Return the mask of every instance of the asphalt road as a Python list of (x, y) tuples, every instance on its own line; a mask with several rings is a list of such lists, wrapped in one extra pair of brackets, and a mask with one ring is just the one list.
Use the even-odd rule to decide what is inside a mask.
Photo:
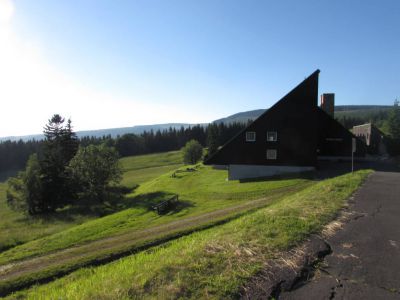
[(353, 213), (350, 221), (333, 236), (326, 240), (333, 252), (324, 258), (317, 268), (313, 278), (291, 292), (282, 292), (278, 299), (400, 299), (400, 172), (379, 171), (372, 174), (363, 186), (355, 195), (350, 204), (350, 208)]

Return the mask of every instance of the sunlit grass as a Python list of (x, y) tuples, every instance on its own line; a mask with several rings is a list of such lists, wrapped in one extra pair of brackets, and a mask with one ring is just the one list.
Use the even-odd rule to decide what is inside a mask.
[(101, 267), (82, 269), (50, 284), (39, 286), (12, 296), (9, 298), (46, 299), (140, 299), (147, 298), (158, 299), (187, 298), (193, 299), (206, 298), (237, 298), (240, 287), (264, 265), (265, 261), (272, 258), (282, 251), (299, 244), (308, 234), (320, 231), (323, 225), (332, 220), (351, 194), (356, 190), (369, 173), (369, 171), (361, 171), (322, 181), (301, 191), (286, 197), (265, 208), (243, 216), (226, 224), (181, 238), (163, 246), (139, 253)]
[[(275, 191), (279, 191), (281, 195), (293, 192), (288, 187), (299, 185), (303, 189), (309, 181), (305, 179), (295, 179), (260, 181), (241, 183), (237, 181), (226, 181), (227, 172), (222, 170), (216, 170), (199, 164), (196, 171), (186, 171), (186, 167), (182, 167), (174, 178), (171, 172), (144, 183), (132, 194), (127, 196), (125, 205), (131, 208), (101, 218), (95, 219), (48, 236), (34, 240), (13, 248), (0, 254), (0, 265), (8, 262), (39, 255), (91, 241), (130, 231), (135, 231), (192, 216), (221, 209), (251, 200), (269, 196)], [(151, 209), (152, 205), (167, 198), (170, 194), (178, 194), (181, 207), (178, 211), (165, 215), (160, 216)]]
[[(56, 233), (98, 217), (96, 214), (88, 214), (84, 211), (76, 210), (67, 210), (63, 212), (59, 212), (54, 215), (43, 217), (31, 218), (19, 212), (12, 211), (7, 205), (6, 200), (6, 192), (7, 186), (5, 182), (0, 182), (0, 251), (46, 236)], [(175, 169), (181, 166), (182, 156), (179, 150), (170, 152), (127, 157), (120, 160), (124, 171), (123, 178), (121, 184), (126, 186), (132, 188), (146, 181), (154, 179), (164, 173)], [(2, 179), (6, 179), (6, 174), (4, 173)], [(15, 175), (15, 172), (8, 174)]]

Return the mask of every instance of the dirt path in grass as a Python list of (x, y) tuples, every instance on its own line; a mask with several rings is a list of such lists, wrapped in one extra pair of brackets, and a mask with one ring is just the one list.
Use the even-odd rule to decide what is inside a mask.
[[(291, 192), (296, 192), (305, 188), (308, 184), (301, 184), (275, 191), (268, 197), (256, 200), (249, 201), (241, 204), (175, 221), (145, 229), (133, 231), (126, 233), (90, 242), (82, 245), (75, 246), (40, 256), (31, 258), (0, 266), (0, 283), (3, 282), (3, 289), (0, 293), (9, 293), (16, 289), (27, 286), (39, 280), (43, 280), (68, 273), (85, 265), (93, 265), (110, 261), (115, 259), (172, 239), (197, 230), (219, 224), (249, 210), (263, 207)], [(21, 277), (25, 277), (23, 284), (17, 283)], [(28, 277), (32, 279), (25, 279)]]

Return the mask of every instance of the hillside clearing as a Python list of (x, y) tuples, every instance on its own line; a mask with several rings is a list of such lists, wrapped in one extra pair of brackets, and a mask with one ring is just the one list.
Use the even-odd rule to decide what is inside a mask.
[[(80, 225), (21, 245), (0, 253), (0, 265), (10, 262), (44, 254), (53, 251), (116, 235), (144, 229), (184, 218), (234, 206), (247, 201), (271, 196), (273, 191), (277, 191), (283, 195), (292, 191), (286, 187), (299, 185), (299, 188), (304, 188), (310, 180), (300, 178), (240, 183), (236, 181), (226, 181), (227, 172), (222, 170), (215, 170), (201, 165), (196, 172), (186, 171), (186, 167), (182, 168), (176, 177), (172, 178), (170, 172), (140, 186), (134, 193), (128, 195), (120, 207), (126, 209), (110, 215), (86, 222)], [(166, 199), (172, 194), (179, 194), (179, 205), (171, 212), (162, 216), (153, 211), (151, 207), (155, 204)]]
[[(131, 194), (126, 196), (124, 206), (130, 208), (71, 228), (24, 244), (13, 248), (0, 254), (0, 286), (3, 291), (26, 285), (40, 279), (46, 278), (65, 273), (93, 262), (106, 260), (110, 257), (118, 257), (126, 252), (145, 247), (184, 234), (223, 222), (233, 218), (247, 211), (267, 205), (287, 195), (305, 188), (315, 182), (303, 178), (273, 179), (266, 181), (257, 181), (241, 183), (237, 181), (226, 181), (227, 172), (223, 170), (217, 170), (201, 165), (193, 167), (183, 167), (175, 171), (175, 177), (170, 172), (152, 180), (144, 183)], [(179, 194), (179, 204), (175, 209), (164, 215), (160, 216), (150, 208), (172, 194)]]
[[(44, 217), (29, 217), (19, 212), (13, 211), (7, 206), (6, 199), (6, 192), (7, 186), (5, 182), (0, 182), (0, 252), (24, 243), (57, 233), (90, 220), (97, 219), (99, 215), (90, 211), (84, 210), (77, 208), (67, 208), (59, 211), (55, 214)], [(153, 179), (165, 173), (178, 168), (181, 166), (182, 155), (180, 151), (171, 151), (173, 152), (160, 153), (122, 158), (120, 161), (124, 172), (121, 184), (129, 188), (133, 188), (140, 184)], [(123, 206), (119, 208), (112, 207), (112, 210), (102, 210), (101, 214), (113, 212), (117, 209), (121, 210), (127, 207)]]
[(193, 299), (204, 298), (237, 298), (241, 286), (263, 266), (268, 259), (278, 256), (280, 252), (298, 244), (308, 235), (319, 231), (327, 223), (334, 218), (347, 199), (359, 186), (370, 172), (365, 170), (353, 173), (322, 181), (294, 194), (288, 196), (264, 208), (238, 218), (223, 225), (192, 234), (169, 243), (128, 257), (101, 267), (82, 269), (54, 282), (12, 295), (10, 298), (45, 299), (54, 299), (62, 296), (66, 299), (116, 299), (147, 298), (160, 299), (189, 298)]

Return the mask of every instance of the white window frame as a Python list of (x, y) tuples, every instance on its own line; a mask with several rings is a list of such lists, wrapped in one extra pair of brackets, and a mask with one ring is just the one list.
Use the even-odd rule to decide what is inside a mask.
[[(252, 131), (247, 131), (246, 134), (246, 142), (255, 142), (256, 140), (256, 132)], [(250, 137), (250, 135), (253, 135), (253, 138)]]
[(269, 160), (276, 160), (277, 158), (277, 149), (267, 149), (266, 152), (266, 159)]
[[(278, 140), (277, 131), (267, 131), (267, 141), (270, 142), (276, 142)], [(273, 135), (271, 136), (275, 138), (274, 139), (270, 139), (269, 136), (269, 135)]]

